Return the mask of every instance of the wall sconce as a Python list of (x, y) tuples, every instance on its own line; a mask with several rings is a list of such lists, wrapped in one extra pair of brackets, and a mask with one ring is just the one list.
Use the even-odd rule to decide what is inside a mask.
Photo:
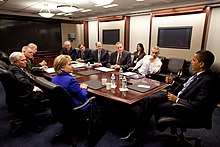
[(38, 13), (40, 16), (46, 18), (50, 18), (54, 16), (55, 14), (50, 12), (50, 11), (47, 4), (44, 4), (44, 6)]
[(115, 0), (92, 0), (90, 1), (94, 3), (98, 6), (100, 6), (107, 5), (113, 2)]
[(78, 10), (78, 7), (70, 5), (60, 5), (56, 7), (61, 11), (65, 13), (70, 13)]

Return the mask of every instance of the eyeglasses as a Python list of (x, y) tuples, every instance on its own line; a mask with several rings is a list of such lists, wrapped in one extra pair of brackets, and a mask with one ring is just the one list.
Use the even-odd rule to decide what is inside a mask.
[(158, 54), (158, 52), (152, 52), (152, 54)]

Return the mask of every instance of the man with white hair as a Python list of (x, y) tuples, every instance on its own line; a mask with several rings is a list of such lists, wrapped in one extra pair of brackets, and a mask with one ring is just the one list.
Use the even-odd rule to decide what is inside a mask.
[(76, 55), (77, 57), (77, 52), (75, 48), (72, 48), (71, 43), (70, 41), (65, 41), (64, 43), (64, 47), (61, 49), (60, 54), (69, 55), (74, 62), (77, 58)]
[[(35, 64), (34, 61), (34, 57), (32, 57), (32, 60), (31, 60), (34, 65), (34, 66), (39, 67), (47, 66), (47, 63), (44, 59), (42, 62)], [(29, 47), (33, 50), (33, 54), (34, 56), (37, 52), (37, 45), (33, 43), (29, 43), (28, 46)]]
[(9, 57), (11, 64), (9, 67), (9, 71), (11, 71), (17, 80), (16, 84), (17, 92), (17, 97), (18, 95), (19, 99), (20, 100), (16, 99), (13, 101), (21, 108), (26, 104), (30, 105), (30, 107), (27, 114), (25, 113), (27, 116), (28, 120), (25, 120), (33, 127), (34, 131), (39, 132), (41, 131), (41, 126), (38, 124), (36, 124), (37, 120), (35, 118), (35, 114), (37, 109), (38, 111), (41, 101), (43, 100), (42, 91), (39, 87), (35, 86), (34, 83), (33, 79), (25, 68), (27, 63), (26, 58), (24, 54), (20, 52), (13, 52)]

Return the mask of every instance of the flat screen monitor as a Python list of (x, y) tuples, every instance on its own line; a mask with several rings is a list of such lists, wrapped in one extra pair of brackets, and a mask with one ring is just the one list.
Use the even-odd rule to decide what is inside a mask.
[(0, 33), (2, 37), (1, 36), (0, 42), (1, 46), (0, 49), (5, 52), (9, 54), (13, 52), (14, 51), (21, 51), (22, 47), (29, 44), (30, 42), (35, 43), (38, 47), (38, 51), (56, 51), (60, 50), (62, 46), (61, 39), (61, 24), (58, 22), (37, 21), (33, 20), (20, 20), (4, 19), (0, 19)]
[(159, 27), (158, 32), (158, 37), (157, 44), (159, 47), (166, 48), (171, 48), (186, 49), (190, 49), (191, 40), (192, 32), (192, 26), (184, 26), (182, 27)]
[(107, 30), (104, 30), (102, 31), (102, 35), (103, 39), (102, 37), (103, 43), (104, 44), (108, 44), (113, 45), (117, 42), (119, 42), (120, 30), (121, 29), (111, 29)]

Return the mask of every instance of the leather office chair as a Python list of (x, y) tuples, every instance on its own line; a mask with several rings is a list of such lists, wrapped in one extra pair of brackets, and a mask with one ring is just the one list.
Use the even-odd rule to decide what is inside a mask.
[[(156, 126), (158, 130), (162, 132), (166, 130), (167, 128), (171, 128), (171, 135), (164, 137), (169, 137), (169, 139), (172, 139), (176, 141), (177, 145), (178, 146), (182, 145), (187, 146), (193, 146), (190, 141), (195, 141), (195, 146), (200, 146), (201, 137), (187, 136), (184, 135), (184, 132), (188, 129), (199, 129), (204, 128), (208, 130), (212, 129), (212, 116), (213, 112), (220, 101), (220, 98), (217, 93), (216, 96), (211, 98), (213, 99), (211, 106), (207, 107), (204, 114), (195, 114), (193, 118), (181, 117), (175, 118), (177, 117), (171, 117), (163, 116), (156, 119)], [(195, 112), (195, 109), (188, 105), (179, 104), (177, 103), (173, 103), (172, 106), (174, 110), (178, 112), (178, 111), (183, 113), (184, 114), (191, 114)], [(216, 84), (220, 84), (220, 65), (215, 64), (211, 67), (213, 68), (213, 72), (217, 78)], [(216, 92), (218, 89), (219, 85), (216, 85)], [(177, 131), (179, 130), (180, 132)]]
[[(30, 99), (32, 99), (31, 95), (19, 95), (19, 90), (18, 85), (19, 87), (19, 81), (14, 77), (13, 73), (3, 68), (2, 63), (1, 61), (0, 64), (0, 80), (3, 86), (5, 93), (5, 100), (8, 110), (8, 111), (10, 114), (10, 120), (11, 132), (13, 136), (17, 136), (22, 133), (24, 127), (29, 127), (30, 123), (32, 123), (33, 119), (38, 113), (42, 113), (43, 108), (41, 107), (45, 101), (42, 101), (42, 102), (39, 108), (35, 109), (35, 108), (39, 106), (33, 107), (32, 103), (29, 102)], [(42, 130), (39, 128), (33, 128), (34, 130), (32, 131), (38, 132)], [(3, 64), (5, 67), (4, 63)]]
[(0, 60), (4, 62), (8, 65), (10, 65), (10, 63), (8, 55), (5, 53), (0, 51)]
[[(35, 81), (38, 86), (43, 90), (46, 95), (50, 99), (50, 103), (51, 111), (57, 121), (63, 126), (63, 130), (60, 133), (56, 134), (52, 141), (55, 142), (59, 139), (65, 138), (68, 144), (69, 143), (70, 143), (75, 146), (76, 145), (75, 141), (77, 134), (83, 131), (79, 129), (85, 129), (80, 127), (83, 125), (87, 125), (86, 130), (88, 130), (88, 135), (90, 135), (91, 128), (91, 122), (93, 118), (94, 113), (93, 108), (93, 101), (94, 97), (89, 98), (83, 105), (76, 107), (73, 102), (71, 96), (60, 86), (48, 81), (42, 77), (36, 77)], [(90, 104), (90, 109), (87, 116), (83, 115), (82, 117), (81, 115), (83, 110), (82, 109), (89, 105), (87, 104)]]
[(158, 80), (163, 82), (165, 81), (165, 77), (171, 73), (172, 73), (174, 78), (179, 76), (180, 71), (183, 69), (185, 63), (185, 59), (179, 58), (170, 58), (167, 66), (167, 69), (163, 71), (162, 69), (161, 72), (158, 74), (157, 79)]

